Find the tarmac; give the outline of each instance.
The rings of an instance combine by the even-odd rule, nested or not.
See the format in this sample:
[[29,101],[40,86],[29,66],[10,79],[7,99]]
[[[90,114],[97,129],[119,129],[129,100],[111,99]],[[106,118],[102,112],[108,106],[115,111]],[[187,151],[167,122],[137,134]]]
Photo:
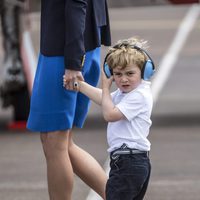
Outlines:
[[[190,5],[157,5],[136,7],[110,8],[110,18],[113,43],[122,38],[126,38],[137,35],[149,41],[150,47],[148,51],[153,59],[157,67],[157,71],[152,81],[152,90],[154,97],[154,107],[152,117],[153,123],[149,137],[152,145],[150,155],[152,166],[152,173],[148,189],[145,200],[200,200],[199,192],[200,190],[200,161],[199,157],[200,147],[199,143],[200,139],[200,98],[199,89],[200,81],[199,77],[200,71],[199,65],[200,61],[200,12],[199,5],[194,6]],[[32,133],[26,130],[11,131],[1,127],[0,138],[0,200],[48,200],[48,196],[46,178],[46,166],[38,133]],[[75,130],[74,138],[75,142],[95,157],[102,166],[104,166],[108,156],[106,151],[107,147],[106,138],[106,124],[102,117],[100,108],[92,103],[92,105],[84,128]],[[87,195],[92,191],[75,175],[73,200],[98,200],[98,196],[92,198]],[[39,13],[35,12],[30,15],[31,23],[29,28],[36,56],[39,48]],[[0,109],[0,124],[6,124],[12,120],[12,108],[7,109]],[[102,61],[108,48],[102,47]],[[0,62],[3,57],[3,53],[0,49]]]

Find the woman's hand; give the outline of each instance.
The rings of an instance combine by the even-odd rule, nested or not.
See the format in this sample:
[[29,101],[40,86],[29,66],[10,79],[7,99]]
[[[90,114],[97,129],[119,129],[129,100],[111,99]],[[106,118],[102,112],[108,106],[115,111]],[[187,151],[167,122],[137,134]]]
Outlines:
[[79,71],[69,70],[65,70],[65,75],[63,77],[63,87],[64,87],[68,90],[72,90],[79,91],[79,81],[84,81],[84,79],[81,72]]

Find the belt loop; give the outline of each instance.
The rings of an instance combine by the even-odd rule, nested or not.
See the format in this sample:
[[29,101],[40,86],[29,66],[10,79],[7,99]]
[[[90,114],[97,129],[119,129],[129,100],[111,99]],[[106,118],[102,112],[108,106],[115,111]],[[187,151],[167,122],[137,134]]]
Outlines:
[[127,147],[127,146],[124,142],[120,148],[121,149],[126,149]]

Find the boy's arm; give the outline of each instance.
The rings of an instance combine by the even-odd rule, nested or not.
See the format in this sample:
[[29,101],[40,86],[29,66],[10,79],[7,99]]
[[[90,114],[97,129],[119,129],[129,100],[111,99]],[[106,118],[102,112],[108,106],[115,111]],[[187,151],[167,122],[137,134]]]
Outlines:
[[103,115],[105,120],[109,122],[113,122],[123,119],[125,119],[125,117],[122,113],[114,104],[111,97],[110,92],[108,88],[103,88],[102,93],[102,109]]
[[72,90],[83,93],[85,95],[97,104],[101,105],[102,99],[102,90],[99,88],[94,87],[91,85],[81,80],[79,80],[75,81],[75,79],[76,78],[72,78],[74,81],[70,81],[69,84],[67,80],[68,80],[66,75],[64,75],[63,78],[63,87],[68,90]]
[[102,110],[104,118],[106,121],[111,122],[117,121],[123,119],[125,119],[125,117],[122,113],[114,104],[112,100],[111,94],[110,93],[110,89],[113,79],[113,77],[112,77],[108,79],[105,75],[106,74],[102,73]]
[[83,81],[79,81],[78,83],[79,91],[80,92],[87,96],[93,101],[97,104],[100,105],[102,104],[102,89],[94,87],[87,83]]

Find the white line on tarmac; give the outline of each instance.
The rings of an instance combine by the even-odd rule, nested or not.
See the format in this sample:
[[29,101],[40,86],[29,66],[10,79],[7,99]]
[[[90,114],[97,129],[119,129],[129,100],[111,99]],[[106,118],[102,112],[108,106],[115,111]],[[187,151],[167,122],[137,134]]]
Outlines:
[[200,10],[200,6],[196,5],[192,5],[194,6],[191,6],[185,17],[179,27],[179,28],[171,45],[164,57],[161,61],[160,65],[152,84],[152,91],[154,99],[154,102],[156,102],[160,92],[165,84],[171,72],[171,71],[175,64],[179,54],[189,34],[193,28],[195,23],[198,18],[198,17]]
[[[158,97],[160,92],[165,84],[171,72],[171,71],[175,64],[181,49],[183,46],[196,21],[198,18],[200,10],[200,6],[198,5],[192,5],[185,16],[180,25],[177,32],[171,45],[161,62],[159,66],[159,69],[157,70],[155,78],[152,83],[152,92],[154,99],[154,103],[156,103]],[[87,200],[101,200],[102,198],[96,193],[91,189],[86,199]],[[108,174],[109,170],[109,158],[107,158],[105,165],[103,166],[107,166],[104,168],[107,174]]]

